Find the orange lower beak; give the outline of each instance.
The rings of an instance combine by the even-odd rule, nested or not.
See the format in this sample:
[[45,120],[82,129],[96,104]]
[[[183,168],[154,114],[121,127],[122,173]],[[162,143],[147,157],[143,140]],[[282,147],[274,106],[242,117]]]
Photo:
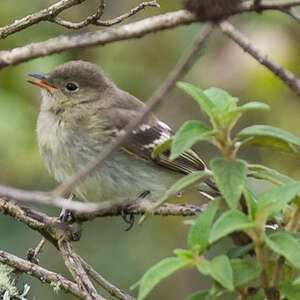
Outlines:
[[44,88],[48,90],[57,90],[59,89],[55,87],[42,80],[40,81],[36,81],[28,80],[26,81],[32,84],[36,85],[42,88]]
[[59,89],[47,82],[47,79],[45,75],[39,74],[31,73],[27,75],[41,80],[37,81],[28,80],[26,81],[32,84],[36,85],[40,87],[48,90],[49,91],[57,90]]

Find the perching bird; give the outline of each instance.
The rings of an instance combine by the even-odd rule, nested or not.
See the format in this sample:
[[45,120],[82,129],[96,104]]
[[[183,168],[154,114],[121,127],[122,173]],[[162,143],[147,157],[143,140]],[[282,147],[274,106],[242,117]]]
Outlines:
[[[38,74],[28,74],[40,80],[30,82],[42,88],[42,99],[41,108],[37,123],[37,130],[39,149],[46,167],[59,183],[65,182],[73,175],[84,168],[111,142],[119,135],[128,123],[139,115],[145,104],[130,94],[118,88],[104,73],[97,65],[83,61],[71,61],[57,67],[52,71],[44,75]],[[206,166],[196,153],[191,150],[185,152],[175,160],[170,161],[168,157],[168,151],[152,160],[151,153],[155,147],[173,135],[170,127],[151,114],[137,129],[133,130],[132,135],[111,160],[106,161],[102,168],[92,173],[74,189],[76,196],[83,200],[90,201],[100,201],[122,199],[135,199],[144,192],[149,192],[148,199],[156,200],[163,196],[166,190],[181,177],[194,171],[204,170]]]

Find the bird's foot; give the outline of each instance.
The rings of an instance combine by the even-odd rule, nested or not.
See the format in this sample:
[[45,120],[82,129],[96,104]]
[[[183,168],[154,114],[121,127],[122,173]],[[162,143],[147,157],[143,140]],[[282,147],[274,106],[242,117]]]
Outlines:
[[60,214],[59,217],[60,222],[63,223],[68,224],[71,232],[71,238],[69,238],[73,241],[79,241],[81,237],[82,231],[82,224],[77,222],[74,222],[73,212],[71,210],[67,209],[62,209]]
[[[135,218],[134,214],[129,213],[128,215],[127,211],[128,207],[132,204],[125,204],[127,203],[123,204],[121,212],[122,219],[123,219],[125,223],[129,224],[129,226],[124,230],[126,231],[130,231],[133,227],[135,222]],[[145,191],[139,195],[137,199],[143,199],[147,197],[150,193],[150,191]]]

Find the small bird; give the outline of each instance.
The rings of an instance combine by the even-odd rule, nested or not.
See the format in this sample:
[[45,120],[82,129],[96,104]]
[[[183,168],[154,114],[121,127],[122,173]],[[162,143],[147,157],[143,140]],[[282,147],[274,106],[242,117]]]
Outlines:
[[[71,61],[57,67],[47,74],[40,74],[32,73],[28,75],[39,80],[37,81],[27,81],[42,88],[42,101],[37,123],[37,134],[40,153],[49,172],[61,183],[65,182],[73,175],[84,168],[109,144],[121,134],[128,123],[139,115],[145,104],[130,94],[120,89],[107,77],[99,66],[86,61]],[[135,199],[146,193],[149,200],[157,200],[179,179],[186,174],[206,169],[205,164],[194,151],[189,150],[173,161],[169,161],[169,151],[160,154],[154,159],[150,156],[156,146],[173,136],[173,132],[168,125],[158,119],[152,114],[137,128],[133,130],[131,136],[118,151],[114,157],[106,162],[102,168],[92,173],[75,188],[74,192],[77,197],[86,201],[97,201]],[[214,185],[208,181],[208,185]]]

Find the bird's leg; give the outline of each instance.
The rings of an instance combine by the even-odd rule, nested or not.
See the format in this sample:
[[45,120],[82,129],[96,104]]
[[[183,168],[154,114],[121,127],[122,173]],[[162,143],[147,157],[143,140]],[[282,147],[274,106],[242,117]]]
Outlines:
[[[81,237],[82,231],[82,224],[77,222],[74,223],[74,219],[72,210],[68,209],[62,209],[59,216],[59,220],[63,223],[67,223],[71,225],[72,229],[72,234],[71,232],[72,240],[73,241],[79,241]],[[72,193],[67,200],[72,200],[74,195]]]
[[[60,213],[59,218],[60,221],[64,223],[69,222],[71,222],[73,218],[72,213],[72,211],[68,209],[64,208],[63,208]],[[74,195],[72,194],[70,194],[69,198],[68,196],[68,201],[71,201],[73,199]]]
[[[126,204],[126,203],[122,205],[121,215],[125,223],[129,224],[128,228],[125,229],[125,231],[127,231],[131,230],[134,225],[135,221],[135,217],[134,214],[129,214],[126,212],[127,208],[132,204]],[[143,199],[147,197],[150,193],[150,191],[145,191],[139,195],[137,199]]]

